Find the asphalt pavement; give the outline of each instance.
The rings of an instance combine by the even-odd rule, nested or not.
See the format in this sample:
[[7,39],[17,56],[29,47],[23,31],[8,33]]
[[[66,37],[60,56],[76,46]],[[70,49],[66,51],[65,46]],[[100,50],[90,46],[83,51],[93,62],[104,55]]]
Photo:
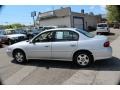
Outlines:
[[53,61],[35,60],[31,60],[28,64],[22,65],[18,64],[11,58],[7,56],[5,51],[7,46],[4,46],[6,47],[0,49],[0,76],[2,80],[3,84],[12,85],[49,85],[64,85],[68,84],[81,85],[81,84],[85,85],[90,84],[90,85],[95,84],[102,85],[100,84],[107,85],[116,84],[119,82],[120,78],[120,38],[120,30],[118,29],[111,29],[111,31],[110,35],[107,35],[111,43],[111,45],[113,49],[113,57],[110,59],[103,60],[97,61],[91,67],[85,68],[80,68],[76,66],[71,62],[59,61]]

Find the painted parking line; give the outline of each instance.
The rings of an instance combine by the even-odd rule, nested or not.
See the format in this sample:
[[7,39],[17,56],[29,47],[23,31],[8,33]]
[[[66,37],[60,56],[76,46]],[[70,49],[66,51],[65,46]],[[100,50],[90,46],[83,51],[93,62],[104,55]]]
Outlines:
[[96,73],[95,71],[87,70],[79,70],[79,71],[74,74],[74,75],[64,82],[63,81],[62,85],[87,85],[92,84],[95,77]]
[[15,85],[20,83],[23,79],[34,71],[37,67],[33,66],[24,66],[23,68],[14,74],[4,81],[3,82],[4,84],[11,85]]

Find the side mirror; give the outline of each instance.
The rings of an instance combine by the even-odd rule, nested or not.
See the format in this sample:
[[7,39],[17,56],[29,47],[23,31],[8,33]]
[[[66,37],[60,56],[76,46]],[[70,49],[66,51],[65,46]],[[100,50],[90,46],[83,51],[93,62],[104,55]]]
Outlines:
[[31,44],[36,42],[34,40],[30,40],[29,43]]

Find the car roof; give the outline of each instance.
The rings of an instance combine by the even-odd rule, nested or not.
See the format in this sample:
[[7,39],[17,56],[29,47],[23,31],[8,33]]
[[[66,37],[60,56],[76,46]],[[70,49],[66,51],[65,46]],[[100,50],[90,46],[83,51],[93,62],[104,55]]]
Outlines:
[[103,24],[108,24],[106,23],[99,23],[96,25]]
[[49,29],[42,32],[51,31],[56,31],[63,30],[67,30],[76,31],[76,28],[57,28],[53,29]]

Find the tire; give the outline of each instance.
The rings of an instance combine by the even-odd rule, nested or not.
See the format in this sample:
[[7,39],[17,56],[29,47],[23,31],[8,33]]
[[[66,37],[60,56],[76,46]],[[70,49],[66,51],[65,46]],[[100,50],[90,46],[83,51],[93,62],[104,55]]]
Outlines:
[[32,39],[33,37],[33,35],[28,35],[28,39]]
[[97,32],[97,35],[101,35],[101,33],[99,32]]
[[73,61],[80,67],[88,67],[89,66],[94,62],[93,57],[90,53],[86,52],[79,52],[75,54],[73,58]]
[[13,56],[15,61],[18,63],[22,64],[27,62],[26,57],[24,52],[20,50],[16,50],[15,52],[14,50]]
[[0,44],[0,48],[4,47],[2,46],[4,45]]

